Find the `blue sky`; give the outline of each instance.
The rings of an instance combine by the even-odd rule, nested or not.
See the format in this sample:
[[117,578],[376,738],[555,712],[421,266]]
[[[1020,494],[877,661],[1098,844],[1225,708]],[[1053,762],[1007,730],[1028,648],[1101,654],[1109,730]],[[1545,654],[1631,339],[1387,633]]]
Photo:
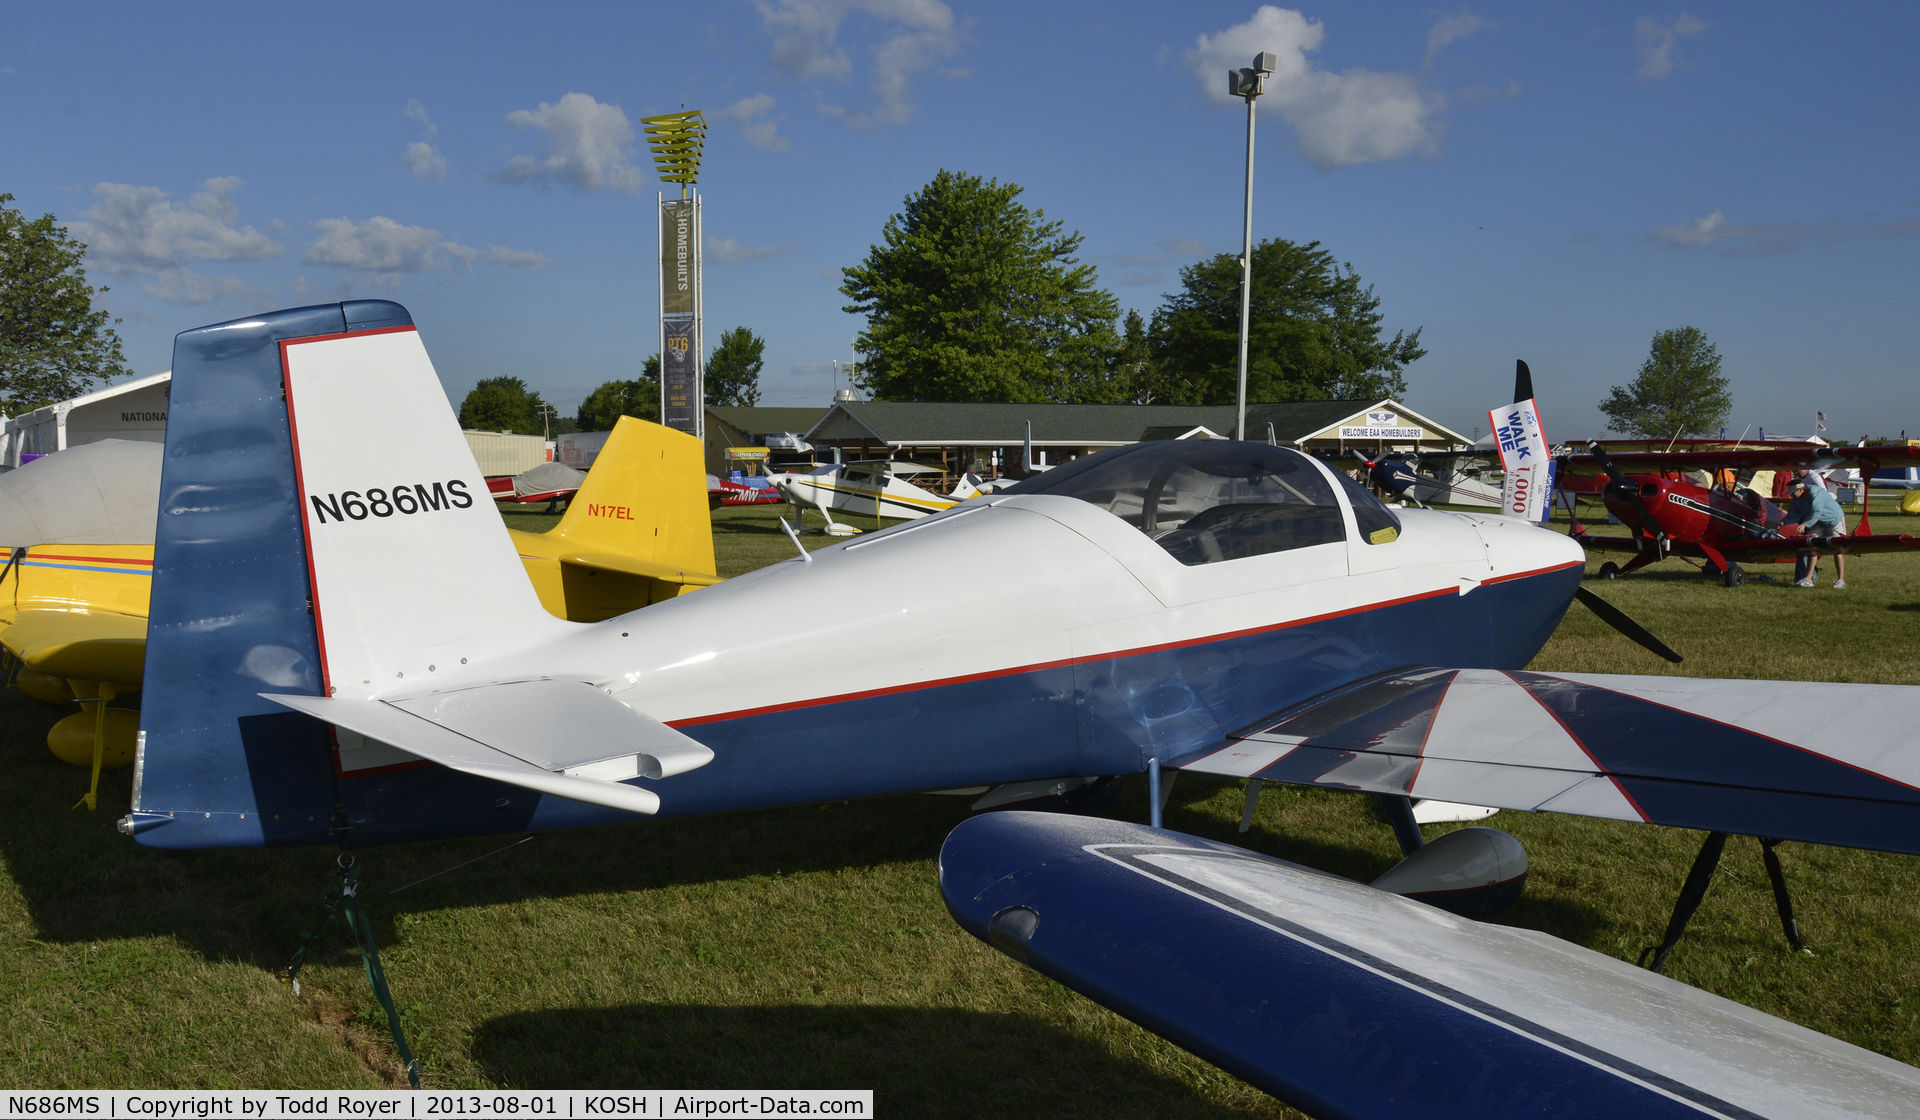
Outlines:
[[1693,324],[1717,344],[1734,387],[1734,426],[1804,433],[1822,408],[1836,437],[1920,432],[1915,355],[1920,353],[1920,172],[1914,6],[1480,4],[1254,5],[1248,3],[951,5],[932,0],[763,0],[727,5],[22,6],[0,44],[0,191],[76,227],[139,372],[166,369],[177,331],[266,308],[372,295],[410,307],[454,401],[481,377],[518,374],[566,410],[603,379],[631,376],[656,347],[655,178],[636,124],[643,115],[700,107],[714,123],[705,161],[708,338],[743,324],[767,338],[763,404],[825,404],[860,321],[842,311],[838,268],[860,261],[900,202],[944,166],[1023,185],[1024,201],[1086,235],[1082,253],[1124,305],[1149,314],[1197,254],[1238,250],[1245,109],[1224,98],[1224,68],[1269,48],[1283,63],[1260,107],[1254,234],[1320,241],[1376,288],[1390,329],[1422,328],[1429,355],[1409,368],[1407,404],[1466,431],[1506,398],[1515,357],[1529,360],[1554,439],[1599,433],[1598,400],[1633,376],[1656,330]]

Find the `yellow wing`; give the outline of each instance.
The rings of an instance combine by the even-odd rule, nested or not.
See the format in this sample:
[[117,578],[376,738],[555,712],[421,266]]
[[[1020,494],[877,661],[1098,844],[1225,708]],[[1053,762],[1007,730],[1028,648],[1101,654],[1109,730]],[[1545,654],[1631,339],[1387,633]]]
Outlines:
[[0,633],[0,641],[32,670],[75,681],[112,683],[120,691],[138,690],[143,676],[147,619],[142,616],[95,610],[28,610],[19,611]]

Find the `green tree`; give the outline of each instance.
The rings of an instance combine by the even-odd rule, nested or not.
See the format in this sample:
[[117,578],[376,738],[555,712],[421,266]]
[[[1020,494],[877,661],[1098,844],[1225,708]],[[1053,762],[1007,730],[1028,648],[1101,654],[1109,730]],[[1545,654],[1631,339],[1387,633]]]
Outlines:
[[1069,401],[1109,399],[1117,301],[1096,284],[1095,268],[1075,260],[1082,238],[1016,201],[1023,188],[943,169],[882,227],[883,244],[873,246],[862,264],[844,269],[841,292],[853,301],[845,310],[869,317],[858,343],[868,358],[859,380],[878,399],[941,401]]
[[709,405],[756,405],[760,396],[759,379],[763,366],[764,340],[743,325],[723,333],[709,360],[704,379],[705,403]]
[[1614,431],[1647,438],[1670,438],[1688,435],[1707,435],[1723,425],[1731,411],[1731,390],[1716,349],[1699,329],[1686,326],[1657,332],[1636,378],[1626,387],[1615,386],[1600,406]]
[[[1343,266],[1316,241],[1304,245],[1273,238],[1255,245],[1249,325],[1248,400],[1265,401],[1398,397],[1407,392],[1402,370],[1427,352],[1419,345],[1420,328],[1382,338],[1380,301],[1349,264]],[[1174,404],[1227,404],[1236,400],[1241,268],[1238,255],[1222,254],[1181,269],[1182,288],[1155,311],[1150,331],[1152,363],[1152,398]]]
[[659,417],[659,358],[657,354],[646,359],[641,378],[633,380],[613,380],[602,383],[582,401],[575,419],[578,432],[610,431],[621,416],[626,415],[658,423]]
[[1126,403],[1154,403],[1156,392],[1151,356],[1151,342],[1145,321],[1137,310],[1129,310],[1125,316],[1122,337],[1114,352],[1110,370],[1112,385],[1117,400]]
[[506,431],[522,434],[542,434],[546,430],[542,417],[543,402],[537,392],[529,390],[520,377],[502,376],[479,381],[464,399],[459,411],[459,419],[462,427],[469,430]]
[[109,311],[93,309],[93,296],[109,289],[90,287],[82,265],[86,245],[71,238],[50,213],[28,222],[21,211],[6,206],[15,196],[0,193],[0,410],[12,416],[84,393],[94,382],[130,373]]

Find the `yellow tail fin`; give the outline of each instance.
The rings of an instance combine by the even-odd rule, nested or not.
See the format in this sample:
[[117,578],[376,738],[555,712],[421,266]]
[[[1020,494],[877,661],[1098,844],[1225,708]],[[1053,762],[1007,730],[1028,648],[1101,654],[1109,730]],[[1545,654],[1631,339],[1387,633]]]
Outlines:
[[702,443],[694,437],[635,418],[620,418],[558,526],[543,534],[514,533],[514,539],[548,611],[576,621],[596,621],[717,582]]

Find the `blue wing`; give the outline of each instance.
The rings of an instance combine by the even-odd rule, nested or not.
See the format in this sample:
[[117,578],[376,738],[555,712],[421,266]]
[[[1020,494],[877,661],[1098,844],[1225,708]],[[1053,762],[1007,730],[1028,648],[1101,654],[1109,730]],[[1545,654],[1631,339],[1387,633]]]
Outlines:
[[940,855],[940,884],[949,909],[964,928],[1003,951],[1316,1117],[1851,1117],[1920,1115],[1919,1070],[1541,933],[1477,923],[1356,883],[1212,842],[1124,822],[1009,811],[969,819],[950,835]]

